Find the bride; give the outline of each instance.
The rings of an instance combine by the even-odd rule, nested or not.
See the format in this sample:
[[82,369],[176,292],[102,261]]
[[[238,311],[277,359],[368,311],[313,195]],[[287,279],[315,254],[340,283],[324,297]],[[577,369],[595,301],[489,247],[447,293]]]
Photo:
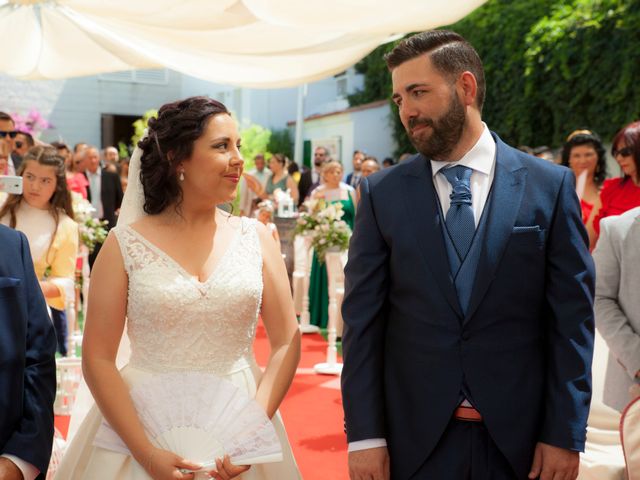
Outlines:
[[[129,183],[120,220],[107,239],[93,268],[83,346],[83,373],[97,405],[90,410],[70,444],[55,477],[62,479],[191,479],[208,475],[225,480],[239,476],[244,480],[300,479],[277,409],[291,384],[300,356],[300,339],[285,268],[278,247],[265,227],[253,220],[231,216],[215,206],[233,200],[243,169],[239,137],[235,122],[223,104],[205,97],[195,97],[162,106],[156,119],[151,119],[147,136],[141,140],[132,158]],[[201,371],[227,380],[256,400],[272,421],[283,449],[283,461],[249,466],[233,465],[227,455],[206,472],[191,460],[154,445],[145,429],[128,390],[139,384],[171,372],[182,375]],[[272,352],[264,373],[258,368],[252,350],[258,314],[263,318]],[[121,371],[116,368],[116,355],[126,322],[131,348],[131,360]],[[123,448],[105,448],[110,442]]]

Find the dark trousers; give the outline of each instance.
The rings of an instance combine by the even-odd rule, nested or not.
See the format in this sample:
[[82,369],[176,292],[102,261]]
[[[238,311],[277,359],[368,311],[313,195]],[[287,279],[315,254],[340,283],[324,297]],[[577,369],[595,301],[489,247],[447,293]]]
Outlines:
[[66,344],[67,338],[67,321],[66,312],[52,308],[50,308],[51,314],[52,319],[55,331],[57,340],[57,350],[62,356],[67,356],[67,348]]
[[435,449],[420,468],[411,478],[417,480],[517,480],[516,475],[507,460],[494,443],[483,423],[452,419]]

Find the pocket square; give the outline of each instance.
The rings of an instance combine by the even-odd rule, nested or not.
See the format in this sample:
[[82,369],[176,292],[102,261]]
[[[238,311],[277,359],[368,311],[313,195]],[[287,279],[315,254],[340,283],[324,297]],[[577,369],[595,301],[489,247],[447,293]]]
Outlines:
[[513,229],[513,233],[537,232],[541,231],[541,227],[539,225],[536,225],[532,226],[514,226]]
[[17,278],[7,277],[0,277],[0,288],[5,288],[16,287],[16,286],[20,285],[21,281]]

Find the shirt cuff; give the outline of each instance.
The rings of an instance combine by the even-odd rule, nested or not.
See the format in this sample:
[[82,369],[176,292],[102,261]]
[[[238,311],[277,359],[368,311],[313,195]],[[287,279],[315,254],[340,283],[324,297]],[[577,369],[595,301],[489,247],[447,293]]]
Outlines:
[[387,445],[386,439],[382,438],[375,438],[373,439],[368,439],[352,442],[348,444],[348,452],[353,452],[368,449],[386,447]]
[[13,455],[7,454],[2,454],[0,456],[8,459],[16,465],[22,473],[24,480],[34,480],[40,473],[39,469],[33,465]]

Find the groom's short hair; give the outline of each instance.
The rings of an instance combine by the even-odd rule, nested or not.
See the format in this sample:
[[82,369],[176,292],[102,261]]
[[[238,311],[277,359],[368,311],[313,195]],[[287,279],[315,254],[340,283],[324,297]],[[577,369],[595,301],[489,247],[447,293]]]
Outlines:
[[444,30],[432,30],[413,35],[404,39],[391,51],[384,56],[388,69],[391,71],[400,65],[421,55],[428,54],[434,67],[447,77],[454,78],[466,71],[470,72],[476,77],[477,89],[476,99],[478,108],[482,111],[485,95],[485,83],[484,70],[481,59],[473,46],[460,35],[452,31]]

